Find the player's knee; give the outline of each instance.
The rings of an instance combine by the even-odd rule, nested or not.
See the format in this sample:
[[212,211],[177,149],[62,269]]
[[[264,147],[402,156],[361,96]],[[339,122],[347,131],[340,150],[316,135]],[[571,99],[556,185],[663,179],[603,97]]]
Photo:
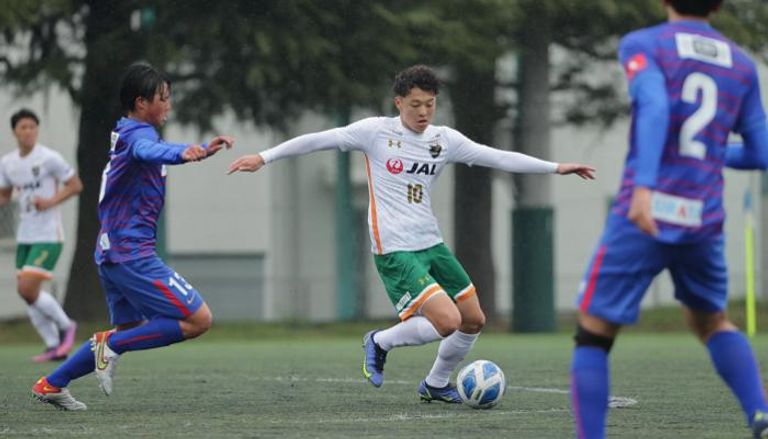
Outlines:
[[446,337],[452,334],[461,327],[461,316],[457,313],[445,314],[440,318],[433,322],[434,327],[441,337]]
[[212,326],[212,314],[207,310],[196,315],[194,319],[188,321],[184,333],[186,339],[196,338],[208,331]]
[[610,353],[615,339],[614,337],[607,337],[593,333],[585,329],[579,324],[574,338],[577,347],[597,347],[606,351],[606,353]]
[[471,334],[478,333],[482,330],[486,323],[486,315],[481,311],[470,316],[464,316],[461,326],[461,330],[462,332]]
[[21,283],[17,287],[17,291],[20,296],[28,305],[32,305],[37,301],[39,293],[38,289],[29,284]]
[[685,314],[688,325],[692,331],[702,343],[706,343],[711,336],[716,333],[722,331],[733,331],[738,329],[728,318],[725,312],[721,311],[715,312],[710,312],[694,311],[686,308]]
[[202,320],[199,325],[199,334],[197,335],[201,335],[209,330],[212,326],[213,321],[212,316],[212,315],[209,311]]

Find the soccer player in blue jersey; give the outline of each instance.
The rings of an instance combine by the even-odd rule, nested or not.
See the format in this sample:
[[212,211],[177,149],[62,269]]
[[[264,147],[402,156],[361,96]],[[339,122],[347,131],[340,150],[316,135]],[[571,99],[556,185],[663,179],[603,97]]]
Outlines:
[[95,257],[114,329],[97,333],[71,357],[51,374],[38,380],[31,390],[39,400],[66,410],[86,410],[86,405],[74,399],[66,388],[70,381],[95,371],[101,389],[108,395],[112,392],[112,379],[119,356],[124,352],[162,347],[201,335],[210,328],[212,320],[211,312],[197,291],[177,273],[163,263],[156,254],[156,224],[164,204],[166,166],[202,160],[233,144],[233,138],[225,136],[214,137],[208,144],[171,144],[160,139],[157,129],[165,123],[171,107],[171,85],[166,76],[148,64],[136,64],[129,67],[123,79],[120,91],[120,101],[126,116],[120,119],[111,135],[110,159],[103,172],[98,209],[101,226],[97,241]]
[[[619,58],[626,71],[633,110],[630,144],[621,186],[606,223],[605,230],[585,275],[577,302],[580,312],[571,371],[572,403],[577,438],[604,439],[609,389],[608,355],[621,326],[636,322],[642,297],[655,275],[668,268],[675,286],[675,298],[682,303],[687,323],[709,352],[713,366],[737,398],[755,438],[768,438],[768,408],[757,363],[748,340],[726,316],[727,274],[724,252],[723,222],[725,216],[722,203],[723,166],[741,169],[765,169],[768,165],[768,132],[754,63],[742,51],[708,24],[708,16],[719,8],[723,0],[665,0],[669,22],[630,33],[620,41]],[[730,131],[741,135],[744,145],[726,145]]]

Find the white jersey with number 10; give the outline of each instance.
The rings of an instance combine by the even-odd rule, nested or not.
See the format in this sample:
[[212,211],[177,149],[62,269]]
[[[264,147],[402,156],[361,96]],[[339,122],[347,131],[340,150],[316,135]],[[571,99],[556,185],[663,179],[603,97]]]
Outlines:
[[357,150],[364,153],[369,189],[369,230],[374,254],[385,254],[397,251],[417,251],[429,248],[444,241],[431,208],[430,192],[432,185],[447,163],[461,163],[489,167],[509,172],[536,173],[555,173],[558,165],[518,153],[501,150],[475,143],[454,129],[442,126],[428,126],[424,132],[417,133],[403,126],[399,117],[374,117],[361,120],[345,127],[299,136],[260,153],[266,164],[282,159],[321,150],[338,148],[344,151]]

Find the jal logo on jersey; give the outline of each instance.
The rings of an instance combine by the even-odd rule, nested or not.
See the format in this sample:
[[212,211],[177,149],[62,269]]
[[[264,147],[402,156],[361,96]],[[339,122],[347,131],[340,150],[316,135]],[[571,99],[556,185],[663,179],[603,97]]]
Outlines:
[[387,170],[392,174],[395,175],[399,174],[404,170],[404,166],[402,161],[400,159],[396,159],[392,158],[387,161],[386,166]]
[[[437,164],[433,164],[414,162],[406,172],[407,174],[422,175],[435,175]],[[386,163],[386,167],[389,172],[394,175],[397,175],[401,173],[405,170],[404,164],[401,159],[391,158]]]
[[437,164],[431,164],[426,163],[422,164],[418,162],[414,162],[410,169],[406,171],[407,174],[424,175],[435,175],[436,169]]
[[33,181],[35,182],[25,184],[17,187],[18,190],[23,191],[34,190],[38,189],[42,186],[41,185],[40,181]]

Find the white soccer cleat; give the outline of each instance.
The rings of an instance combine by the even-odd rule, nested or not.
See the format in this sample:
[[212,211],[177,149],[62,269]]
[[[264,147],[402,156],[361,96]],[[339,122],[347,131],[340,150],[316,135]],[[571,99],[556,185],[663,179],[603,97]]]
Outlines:
[[76,411],[87,410],[87,406],[83,403],[76,400],[66,388],[59,388],[48,383],[46,377],[41,377],[32,388],[33,395],[39,401],[50,404],[61,410],[72,411]]
[[119,355],[109,347],[107,342],[110,336],[115,331],[112,330],[95,333],[91,339],[91,348],[94,353],[95,363],[95,373],[102,391],[108,396],[111,394],[113,386],[112,381]]

